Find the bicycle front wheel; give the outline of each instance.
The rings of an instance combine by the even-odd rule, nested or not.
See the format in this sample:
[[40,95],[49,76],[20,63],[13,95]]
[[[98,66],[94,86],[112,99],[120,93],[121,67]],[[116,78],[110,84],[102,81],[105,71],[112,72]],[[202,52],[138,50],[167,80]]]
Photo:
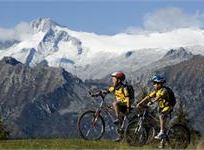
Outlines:
[[96,113],[97,112],[89,110],[80,115],[80,116],[77,123],[77,127],[80,135],[83,139],[88,140],[96,140],[100,139],[105,131],[105,123],[101,115]]
[[178,124],[174,125],[174,126],[170,128],[169,132],[167,133],[170,146],[172,147],[170,148],[177,149],[183,149],[187,148],[187,147],[190,142],[190,132],[187,128],[187,127],[184,126],[179,124]]
[[144,145],[147,141],[147,132],[145,128],[141,126],[138,125],[138,121],[132,121],[134,122],[130,122],[127,127],[125,133],[125,138],[127,143],[132,146],[140,146]]

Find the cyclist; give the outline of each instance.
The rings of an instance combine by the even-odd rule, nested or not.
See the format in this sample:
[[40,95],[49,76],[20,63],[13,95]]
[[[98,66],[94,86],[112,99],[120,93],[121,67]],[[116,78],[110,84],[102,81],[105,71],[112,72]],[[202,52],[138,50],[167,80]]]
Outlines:
[[119,71],[111,74],[112,80],[112,84],[106,91],[106,93],[114,93],[115,97],[115,101],[112,103],[116,116],[116,121],[115,119],[114,123],[118,123],[120,120],[121,119],[119,113],[129,112],[130,106],[129,95],[128,90],[124,83],[123,82],[125,79],[125,74],[123,72]]
[[156,75],[152,77],[153,87],[154,85],[154,90],[147,96],[138,103],[136,107],[138,108],[144,102],[152,98],[154,98],[155,99],[151,102],[155,102],[157,101],[159,105],[159,113],[160,127],[160,131],[155,137],[155,139],[161,139],[164,134],[164,127],[167,115],[173,110],[173,106],[171,106],[171,102],[170,95],[168,91],[169,88],[164,86],[165,80],[162,76],[158,75]]
[[[123,82],[125,79],[125,74],[123,72],[119,71],[111,74],[112,80],[112,84],[106,91],[106,93],[114,93],[115,97],[115,99],[113,103],[112,103],[114,111],[115,111],[116,116],[116,120],[114,120],[115,125],[116,124],[120,124],[124,116],[124,113],[128,113],[130,109],[130,100],[128,90],[124,83]],[[119,136],[118,141],[122,138],[120,137]]]

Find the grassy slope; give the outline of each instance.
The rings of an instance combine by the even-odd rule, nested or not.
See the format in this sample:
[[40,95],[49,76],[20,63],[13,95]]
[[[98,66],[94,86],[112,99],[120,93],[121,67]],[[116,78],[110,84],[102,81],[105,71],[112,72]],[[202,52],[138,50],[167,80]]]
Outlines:
[[[145,149],[152,149],[157,147],[151,145],[147,145],[142,147],[131,147],[129,146],[124,142],[119,143],[105,140],[97,141],[87,141],[76,139],[32,139],[33,140],[29,139],[25,140],[4,140],[0,141],[0,149],[134,149],[138,150]],[[189,149],[195,149],[195,147],[189,146]]]
[[[97,141],[87,141],[76,139],[35,139],[29,140],[6,140],[0,141],[0,149],[131,149],[131,147],[127,145],[127,144],[123,142],[119,143],[105,140]],[[142,148],[137,148],[138,150],[147,148],[147,146],[146,146]],[[133,147],[134,149],[136,148],[134,147]]]

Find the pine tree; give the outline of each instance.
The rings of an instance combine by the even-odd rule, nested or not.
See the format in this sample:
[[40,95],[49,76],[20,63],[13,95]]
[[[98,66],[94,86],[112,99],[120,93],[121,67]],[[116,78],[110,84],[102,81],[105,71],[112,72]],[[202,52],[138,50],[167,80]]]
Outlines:
[[6,129],[3,123],[3,121],[1,117],[0,118],[0,138],[1,140],[6,139],[8,138],[9,134],[9,133]]
[[184,125],[188,125],[189,123],[188,113],[184,110],[184,104],[182,100],[177,100],[179,101],[178,105],[178,109],[176,110],[176,114],[177,118],[176,122]]
[[195,145],[197,144],[201,137],[201,136],[200,132],[195,129],[190,125],[190,121],[188,115],[188,113],[184,110],[185,106],[182,100],[180,98],[179,103],[179,105],[177,110],[176,111],[176,117],[177,115],[176,123],[182,124],[186,126],[190,129],[191,139],[192,144]]

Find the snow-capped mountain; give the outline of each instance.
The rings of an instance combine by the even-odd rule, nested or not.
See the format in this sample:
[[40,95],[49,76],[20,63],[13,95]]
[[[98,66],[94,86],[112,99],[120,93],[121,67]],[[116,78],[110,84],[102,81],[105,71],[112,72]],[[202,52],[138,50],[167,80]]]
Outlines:
[[60,25],[48,18],[40,18],[29,23],[34,33],[30,37],[25,40],[16,42],[7,46],[1,46],[0,55],[0,59],[7,55],[15,58],[23,63],[33,66],[37,65],[38,63],[45,62],[50,66],[61,67],[83,79],[93,78],[92,79],[102,78],[111,72],[118,70],[129,72],[135,71],[141,68],[161,59],[170,49],[178,49],[179,47],[183,47],[194,54],[204,54],[204,30],[192,28],[185,28],[163,33],[153,33],[147,32],[143,34],[131,34],[121,33],[114,35],[98,35],[94,33],[81,32],[73,31]]
[[160,59],[137,70],[132,72],[129,72],[130,77],[129,78],[130,80],[135,81],[139,83],[146,84],[152,76],[153,74],[158,73],[156,72],[162,68],[169,66],[174,66],[172,65],[178,64],[184,61],[192,59],[194,55],[189,51],[182,47],[177,49],[172,49],[170,50]]

